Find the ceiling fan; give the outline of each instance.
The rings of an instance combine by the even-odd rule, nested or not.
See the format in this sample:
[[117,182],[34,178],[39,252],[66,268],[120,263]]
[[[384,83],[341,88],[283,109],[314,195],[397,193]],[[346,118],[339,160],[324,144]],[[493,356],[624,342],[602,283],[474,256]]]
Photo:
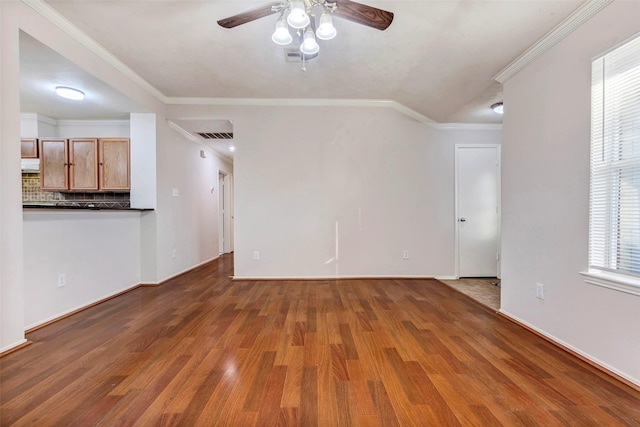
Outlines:
[[[271,39],[276,43],[285,46],[292,42],[293,38],[289,32],[289,26],[293,29],[300,42],[299,54],[302,60],[309,59],[316,57],[319,49],[316,39],[327,40],[332,39],[337,32],[332,22],[332,15],[341,18],[380,30],[386,30],[393,21],[394,13],[348,0],[284,0],[280,2],[273,2],[257,8],[217,21],[220,26],[229,29],[270,15],[279,13],[280,17],[276,24],[276,29]],[[313,9],[321,9],[321,14],[317,24],[315,19]]]

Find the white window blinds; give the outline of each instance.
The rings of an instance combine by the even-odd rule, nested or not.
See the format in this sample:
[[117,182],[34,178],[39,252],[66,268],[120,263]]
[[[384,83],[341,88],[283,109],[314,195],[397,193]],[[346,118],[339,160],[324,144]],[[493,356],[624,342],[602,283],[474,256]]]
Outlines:
[[592,62],[592,103],[590,208],[589,269],[640,277],[640,37],[637,37]]

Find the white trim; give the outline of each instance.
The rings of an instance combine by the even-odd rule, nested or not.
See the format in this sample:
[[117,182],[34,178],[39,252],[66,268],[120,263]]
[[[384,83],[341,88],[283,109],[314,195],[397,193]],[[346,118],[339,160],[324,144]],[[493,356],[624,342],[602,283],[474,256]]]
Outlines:
[[141,285],[137,284],[132,286],[126,287],[108,294],[102,297],[95,299],[83,304],[67,310],[60,313],[47,318],[36,322],[30,325],[25,326],[24,330],[29,330],[38,327],[38,326],[52,322],[64,317],[70,314],[73,314],[86,308],[89,308],[93,305],[100,303],[120,294],[130,291],[139,287]]
[[640,279],[634,278],[633,277],[609,272],[597,271],[589,271],[587,272],[580,272],[585,282],[589,284],[598,286],[626,293],[638,296],[640,296]]
[[358,107],[381,108],[391,108],[404,115],[439,130],[502,130],[502,124],[472,123],[439,123],[404,105],[392,100],[374,99],[332,99],[314,98],[310,99],[298,98],[225,98],[203,97],[171,97],[166,100],[169,105],[201,105],[224,106],[248,106],[267,107],[290,106],[323,107]]
[[482,123],[433,123],[432,126],[439,130],[493,130],[500,131],[504,128],[502,124]]
[[632,383],[640,386],[640,380],[632,377],[618,370],[595,357],[584,352],[558,338],[554,336],[507,312],[499,308],[498,312],[508,318],[527,327],[550,340],[551,341],[576,353],[595,364],[619,376]]
[[455,276],[435,276],[437,277],[433,277],[437,280],[458,280],[459,278]]
[[49,117],[36,113],[20,113],[20,116],[21,120],[35,120],[35,121],[44,123],[52,126],[56,126],[58,122],[58,121]]
[[57,120],[58,126],[117,126],[130,126],[130,120],[75,120],[77,119],[69,120],[64,119],[62,120]]
[[[168,97],[112,54],[50,6],[44,0],[21,0],[26,4],[103,60],[163,103],[169,105],[207,105],[230,106],[319,106],[342,107],[382,107],[391,108],[421,123],[427,124],[437,129],[470,129],[474,130],[495,129],[501,129],[501,125],[456,123],[438,123],[426,116],[408,107],[393,100],[375,99],[313,99],[293,98],[289,99],[275,98],[271,99],[263,98]],[[600,1],[611,1],[609,0],[596,0]]]
[[460,265],[459,242],[459,226],[458,222],[459,214],[459,204],[458,200],[459,194],[459,181],[458,176],[459,172],[458,157],[459,148],[495,148],[497,152],[497,216],[498,226],[497,237],[498,243],[496,264],[497,262],[497,269],[496,274],[499,279],[501,276],[501,188],[501,144],[455,144],[454,149],[455,150],[454,157],[454,259],[455,275],[454,280],[460,279]]
[[190,141],[195,143],[206,149],[210,153],[214,155],[219,159],[226,162],[231,162],[233,161],[232,157],[228,157],[214,150],[205,143],[189,132],[171,120],[167,120],[168,126]]
[[376,99],[355,99],[301,98],[226,98],[204,97],[171,97],[166,99],[166,103],[172,105],[203,105],[226,106],[296,106],[319,107],[356,107],[391,108],[422,123],[433,125],[438,123],[412,109],[392,100]]
[[163,283],[171,280],[179,276],[204,265],[213,261],[219,258],[219,255],[218,255],[185,269],[166,278],[159,280],[155,282],[141,282],[138,286],[150,286],[159,285]]
[[118,59],[103,47],[85,33],[79,29],[62,15],[42,0],[22,0],[22,2],[29,6],[59,28],[99,57],[111,66],[123,74],[160,101],[166,103],[166,96]]
[[24,344],[29,341],[26,339],[24,339],[20,341],[13,344],[11,344],[0,349],[0,354],[4,353],[12,349],[20,346]]
[[229,276],[234,280],[262,280],[266,281],[275,280],[331,280],[364,279],[425,279],[434,280],[435,276],[407,275],[338,275],[334,276]]
[[613,1],[614,0],[587,0],[570,15],[559,24],[530,47],[522,54],[501,71],[493,77],[498,83],[504,83],[526,67],[537,58],[549,50],[554,46]]

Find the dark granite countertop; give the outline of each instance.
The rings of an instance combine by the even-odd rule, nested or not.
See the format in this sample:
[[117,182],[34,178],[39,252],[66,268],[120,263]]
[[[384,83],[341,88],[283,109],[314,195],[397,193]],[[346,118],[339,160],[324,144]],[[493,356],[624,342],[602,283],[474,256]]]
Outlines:
[[98,204],[85,204],[62,202],[64,203],[24,203],[22,208],[29,209],[44,209],[67,210],[89,210],[112,211],[152,211],[155,209],[147,208],[116,207],[102,206]]

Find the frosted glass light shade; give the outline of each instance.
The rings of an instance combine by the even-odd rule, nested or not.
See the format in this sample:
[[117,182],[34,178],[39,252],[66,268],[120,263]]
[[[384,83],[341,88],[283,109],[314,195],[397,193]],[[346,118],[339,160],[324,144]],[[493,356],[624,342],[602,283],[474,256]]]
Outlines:
[[316,34],[317,38],[324,40],[328,40],[332,39],[336,36],[337,32],[336,28],[333,26],[331,14],[326,11],[324,11],[321,16],[319,21],[319,25]]
[[503,114],[504,112],[504,107],[502,102],[499,102],[492,105],[491,104],[491,109],[495,112],[499,114]]
[[300,0],[293,0],[290,7],[290,12],[287,18],[287,21],[290,26],[297,29],[304,28],[310,23],[310,18],[305,9],[304,2]]
[[319,46],[315,38],[313,31],[308,27],[304,34],[303,42],[300,47],[301,52],[306,55],[312,55],[318,53],[319,49]]
[[64,98],[74,100],[83,100],[85,96],[84,92],[73,88],[60,86],[55,88],[56,94]]
[[273,32],[272,38],[273,42],[279,45],[289,45],[292,41],[292,37],[290,33],[289,34],[289,29],[287,23],[283,18],[277,21],[274,33]]

